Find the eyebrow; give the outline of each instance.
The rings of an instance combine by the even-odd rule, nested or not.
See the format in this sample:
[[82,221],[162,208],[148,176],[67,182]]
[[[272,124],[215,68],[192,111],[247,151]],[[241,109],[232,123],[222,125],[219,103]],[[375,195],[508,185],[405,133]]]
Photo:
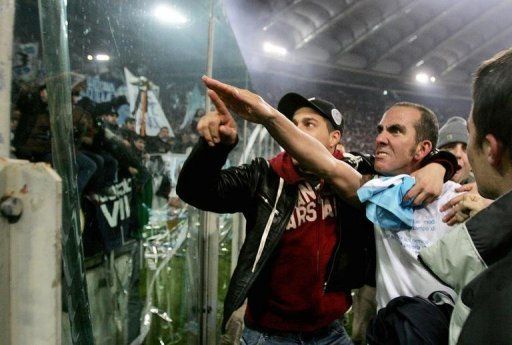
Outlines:
[[[400,124],[392,124],[388,126],[386,128],[388,132],[397,132],[406,133],[406,127]],[[384,128],[384,127],[381,123],[377,127],[377,129],[380,133]]]
[[[314,117],[309,116],[305,116],[300,119],[301,122],[309,121],[313,121],[317,122],[319,120]],[[296,125],[297,125],[299,121],[298,122],[295,118],[291,120],[293,121],[292,122]]]

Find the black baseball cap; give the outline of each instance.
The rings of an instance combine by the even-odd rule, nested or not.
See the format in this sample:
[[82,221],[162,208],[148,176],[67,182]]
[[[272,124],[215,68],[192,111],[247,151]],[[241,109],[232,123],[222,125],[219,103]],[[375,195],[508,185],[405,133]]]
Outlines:
[[343,132],[344,124],[344,119],[340,111],[331,103],[322,99],[315,97],[308,99],[296,93],[288,93],[282,97],[278,104],[277,109],[288,118],[291,120],[294,114],[299,108],[306,107],[314,109],[331,123],[336,130]]

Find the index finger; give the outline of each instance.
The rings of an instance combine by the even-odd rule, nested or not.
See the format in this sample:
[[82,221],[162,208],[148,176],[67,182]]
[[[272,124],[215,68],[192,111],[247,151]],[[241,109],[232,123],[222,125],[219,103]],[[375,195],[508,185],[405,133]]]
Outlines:
[[462,185],[454,190],[457,192],[469,192],[473,190],[476,186],[476,184],[474,183],[470,183]]
[[449,209],[454,206],[458,203],[463,199],[465,194],[461,194],[453,198],[443,205],[441,206],[440,211],[443,212]]
[[205,85],[210,89],[222,94],[226,94],[237,99],[238,91],[235,87],[221,82],[215,79],[205,76],[203,76],[202,79]]
[[420,192],[421,188],[418,184],[415,184],[406,194],[403,198],[403,202],[406,202],[414,200]]
[[216,92],[210,89],[208,91],[208,96],[209,96],[218,112],[224,115],[229,115],[229,113],[228,109],[225,104],[221,99]]

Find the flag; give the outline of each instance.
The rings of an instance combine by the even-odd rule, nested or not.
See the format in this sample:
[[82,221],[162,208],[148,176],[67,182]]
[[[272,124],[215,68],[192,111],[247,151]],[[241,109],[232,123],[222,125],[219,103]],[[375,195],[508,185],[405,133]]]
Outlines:
[[201,108],[204,108],[204,97],[202,96],[198,86],[197,87],[197,83],[192,90],[193,91],[188,92],[187,97],[186,95],[187,101],[187,107],[185,116],[183,121],[180,126],[180,130],[183,130],[186,126],[190,124],[194,118],[196,111]]
[[147,93],[147,102],[146,125],[145,133],[149,136],[156,136],[159,132],[161,127],[165,127],[169,128],[169,133],[171,137],[174,137],[174,133],[158,101],[157,95],[159,90],[158,86],[149,81],[144,77],[135,77],[125,66],[124,70],[127,88],[127,96],[131,113],[135,115],[136,123],[136,132],[140,134],[142,115],[140,93],[142,85],[149,85],[149,89]]

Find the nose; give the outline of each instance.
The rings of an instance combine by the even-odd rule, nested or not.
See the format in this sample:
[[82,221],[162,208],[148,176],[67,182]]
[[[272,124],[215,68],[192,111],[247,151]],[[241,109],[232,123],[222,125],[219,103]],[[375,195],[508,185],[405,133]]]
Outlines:
[[382,145],[388,144],[387,143],[387,135],[386,137],[384,130],[377,135],[377,136],[375,140],[377,146]]

